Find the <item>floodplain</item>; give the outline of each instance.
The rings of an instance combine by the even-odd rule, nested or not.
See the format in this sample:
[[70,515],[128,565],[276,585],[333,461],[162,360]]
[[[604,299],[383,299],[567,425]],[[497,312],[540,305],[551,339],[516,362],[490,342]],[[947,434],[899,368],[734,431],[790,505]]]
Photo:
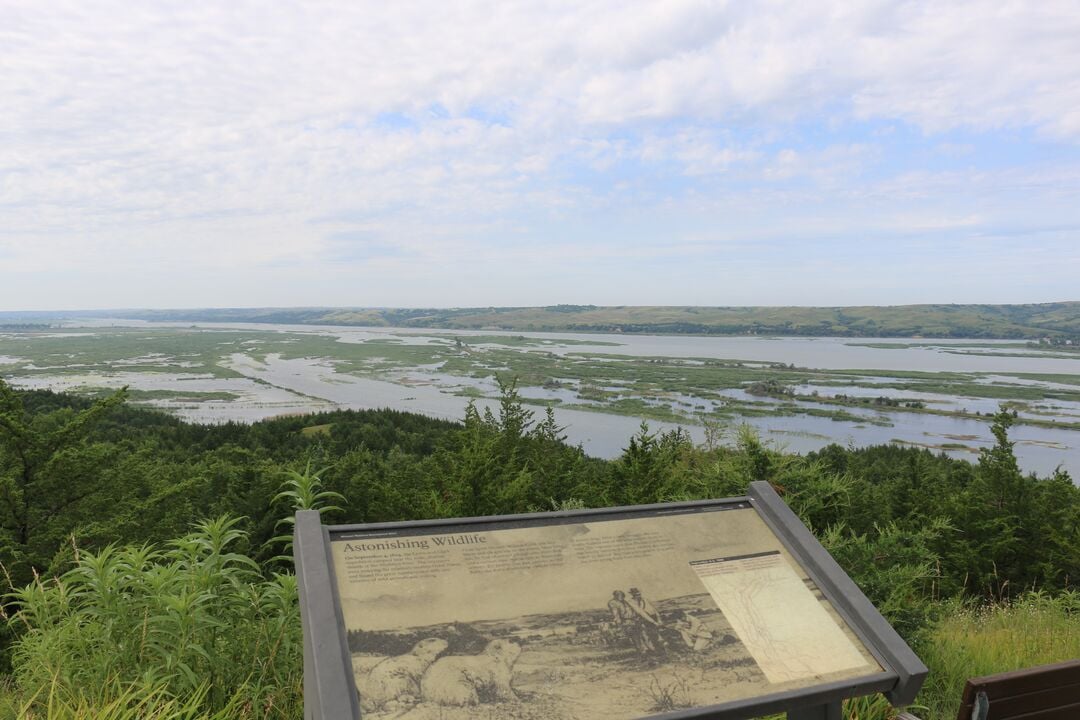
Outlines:
[[1080,354],[1070,346],[1049,348],[1023,341],[593,334],[229,323],[152,323],[128,320],[86,320],[41,330],[0,332],[0,375],[17,387],[98,393],[128,385],[132,402],[154,406],[195,422],[253,421],[272,416],[347,408],[389,407],[459,420],[468,401],[494,409],[502,383],[513,382],[525,403],[552,407],[569,440],[596,456],[615,457],[645,420],[654,431],[682,427],[699,441],[720,438],[745,423],[788,450],[806,452],[832,442],[856,446],[891,442],[919,446],[974,460],[992,442],[988,417],[1003,406],[1017,414],[1011,434],[1022,469],[1048,475],[1060,466],[1080,476]]

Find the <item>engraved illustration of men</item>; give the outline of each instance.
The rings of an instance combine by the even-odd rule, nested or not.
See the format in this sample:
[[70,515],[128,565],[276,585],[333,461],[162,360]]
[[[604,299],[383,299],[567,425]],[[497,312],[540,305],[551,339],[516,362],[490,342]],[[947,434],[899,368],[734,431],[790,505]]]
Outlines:
[[421,680],[421,696],[424,701],[446,706],[463,706],[500,701],[512,701],[518,698],[511,685],[513,665],[521,653],[521,646],[508,640],[497,639],[489,642],[481,654],[469,656],[446,656],[439,659],[427,669]]
[[672,625],[679,633],[683,640],[689,648],[697,652],[703,651],[711,645],[714,639],[713,633],[700,619],[681,610],[677,610],[672,615],[673,621]]
[[635,649],[641,653],[646,652],[645,641],[641,619],[626,600],[626,594],[620,590],[614,590],[607,606],[612,615],[612,622],[615,628],[621,630],[631,641]]
[[612,598],[607,605],[609,610],[612,614],[612,622],[617,625],[622,625],[634,619],[635,614],[625,600],[625,593],[620,590],[614,590],[612,594]]
[[419,701],[421,690],[420,682],[424,673],[448,647],[447,641],[439,638],[428,638],[418,642],[409,653],[386,658],[378,663],[366,674],[356,678],[361,707],[364,711],[369,712],[381,709],[388,703],[394,701],[406,703]]
[[654,606],[644,598],[638,588],[634,587],[629,589],[630,599],[627,604],[638,617],[644,648],[647,652],[659,650],[663,647],[663,641],[660,635],[659,628],[662,624],[661,616]]

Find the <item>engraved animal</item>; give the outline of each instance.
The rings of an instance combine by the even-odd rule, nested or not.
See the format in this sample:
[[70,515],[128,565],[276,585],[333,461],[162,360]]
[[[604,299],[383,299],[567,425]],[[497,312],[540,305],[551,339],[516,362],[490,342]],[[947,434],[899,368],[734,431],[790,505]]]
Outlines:
[[424,701],[446,706],[463,706],[500,701],[514,701],[518,698],[511,686],[513,666],[521,653],[521,646],[508,640],[498,639],[490,642],[481,654],[470,656],[447,656],[439,659],[426,670],[421,681],[421,695]]
[[356,680],[362,709],[368,713],[382,708],[390,701],[415,702],[420,696],[420,681],[425,672],[448,647],[447,641],[439,638],[427,638],[417,643],[409,653],[386,658],[378,663],[365,675],[357,674]]

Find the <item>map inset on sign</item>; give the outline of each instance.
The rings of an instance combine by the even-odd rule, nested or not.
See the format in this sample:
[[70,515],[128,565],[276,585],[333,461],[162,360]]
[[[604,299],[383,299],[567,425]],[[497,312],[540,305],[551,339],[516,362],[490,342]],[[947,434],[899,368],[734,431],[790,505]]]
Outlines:
[[855,645],[830,617],[827,611],[777,550],[750,555],[690,562],[733,629],[770,682],[779,683],[802,679],[865,666],[865,660]]
[[452,526],[334,533],[330,545],[363,717],[410,720],[465,720],[481,713],[488,718],[623,720],[872,675],[883,671],[747,502],[647,517],[595,516],[582,521],[503,528],[481,524],[466,532]]

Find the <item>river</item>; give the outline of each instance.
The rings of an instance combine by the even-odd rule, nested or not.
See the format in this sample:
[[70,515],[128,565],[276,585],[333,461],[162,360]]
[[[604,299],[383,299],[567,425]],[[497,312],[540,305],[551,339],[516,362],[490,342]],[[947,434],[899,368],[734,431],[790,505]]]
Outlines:
[[[978,347],[999,341],[942,341],[891,339],[729,337],[515,332],[230,323],[145,323],[138,320],[80,321],[79,327],[164,327],[248,330],[259,332],[316,333],[350,344],[387,339],[415,345],[446,341],[447,335],[466,338],[495,335],[536,340],[543,351],[558,354],[575,353],[792,364],[799,367],[832,370],[881,371],[881,378],[865,378],[869,387],[842,388],[847,396],[874,395],[873,381],[894,380],[903,371],[984,373],[986,382],[1032,383],[1016,374],[1080,375],[1080,357],[1056,356],[1043,349]],[[105,377],[42,376],[13,379],[18,385],[62,389],[90,384],[113,386],[126,384],[145,389],[183,388],[202,391],[225,390],[239,395],[239,401],[163,402],[153,403],[190,420],[203,422],[252,421],[281,414],[342,408],[369,409],[388,407],[449,419],[461,419],[467,399],[454,393],[436,367],[407,368],[378,380],[337,371],[332,358],[285,358],[273,353],[257,359],[238,351],[220,363],[247,378],[224,379],[197,375],[116,371]],[[833,442],[856,447],[897,441],[935,448],[950,444],[949,454],[975,461],[978,449],[993,444],[988,422],[939,415],[850,408],[857,420],[838,420],[801,414],[744,418],[727,426],[732,435],[739,421],[756,427],[763,438],[790,451],[807,452]],[[574,389],[521,388],[523,397],[562,400],[554,412],[570,443],[579,444],[592,456],[616,457],[640,427],[641,418],[574,409]],[[1009,432],[1023,470],[1047,475],[1060,465],[1080,480],[1080,431],[1018,424]],[[917,393],[891,388],[890,397],[928,400],[942,407],[994,412],[997,401]],[[449,378],[482,390],[489,398],[476,400],[479,407],[496,407],[493,382],[483,379]],[[1050,410],[1063,420],[1080,420],[1080,403],[1057,400]],[[689,396],[673,398],[686,407],[710,406],[711,402]],[[698,424],[683,425],[695,440],[704,441],[704,429]],[[649,420],[653,431],[673,430],[674,424]],[[799,394],[827,389],[804,386]],[[1077,389],[1066,382],[1060,388]]]

